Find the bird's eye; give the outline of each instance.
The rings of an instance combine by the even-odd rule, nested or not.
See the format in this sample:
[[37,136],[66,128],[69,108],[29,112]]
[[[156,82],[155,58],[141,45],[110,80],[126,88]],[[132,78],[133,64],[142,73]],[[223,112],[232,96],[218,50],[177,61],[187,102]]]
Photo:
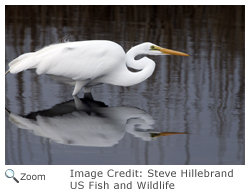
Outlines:
[[150,47],[152,51],[153,49],[154,51],[155,47],[153,45]]

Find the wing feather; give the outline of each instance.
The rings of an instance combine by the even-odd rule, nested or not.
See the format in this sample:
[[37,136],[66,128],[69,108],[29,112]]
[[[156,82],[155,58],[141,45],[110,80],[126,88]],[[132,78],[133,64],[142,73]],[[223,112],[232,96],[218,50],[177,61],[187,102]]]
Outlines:
[[38,51],[24,54],[9,63],[10,71],[12,73],[17,73],[29,69],[36,68],[37,74],[49,74],[61,76],[73,79],[74,80],[79,80],[94,79],[108,73],[116,67],[117,61],[122,60],[121,63],[125,62],[125,54],[123,49],[117,44],[113,42],[109,41],[96,41],[67,42],[51,45],[44,48]]

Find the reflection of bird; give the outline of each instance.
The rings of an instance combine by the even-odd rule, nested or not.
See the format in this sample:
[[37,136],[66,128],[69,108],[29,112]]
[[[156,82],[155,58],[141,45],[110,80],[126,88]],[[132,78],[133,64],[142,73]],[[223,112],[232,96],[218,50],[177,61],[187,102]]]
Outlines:
[[[69,80],[64,82],[71,82],[75,85],[73,95],[76,95],[83,86],[84,88],[84,92],[87,93],[91,92],[91,87],[99,84],[106,83],[121,86],[129,86],[137,84],[143,81],[152,75],[155,67],[155,62],[149,58],[145,57],[139,60],[135,60],[136,56],[141,54],[152,55],[161,55],[166,54],[171,55],[190,56],[184,53],[162,48],[151,43],[143,43],[132,48],[126,54],[121,46],[111,41],[97,40],[93,40],[91,41],[67,42],[63,43],[53,44],[35,52],[27,53],[20,56],[9,63],[9,69],[5,74],[10,72],[14,74],[29,69],[36,68],[37,75],[44,74],[49,74],[54,76],[60,76],[57,78],[63,77]],[[130,72],[127,67],[129,67],[141,71],[137,72]]]
[[20,128],[32,131],[35,134],[42,137],[48,138],[58,143],[71,145],[109,147],[118,143],[124,136],[126,132],[130,133],[137,137],[147,141],[154,139],[157,137],[178,134],[185,134],[187,133],[169,132],[160,132],[153,129],[154,120],[151,115],[140,109],[133,107],[107,107],[104,103],[87,99],[80,99],[75,96],[73,100],[56,105],[48,110],[31,113],[24,117],[16,115],[7,110],[6,110],[9,114],[9,120]]

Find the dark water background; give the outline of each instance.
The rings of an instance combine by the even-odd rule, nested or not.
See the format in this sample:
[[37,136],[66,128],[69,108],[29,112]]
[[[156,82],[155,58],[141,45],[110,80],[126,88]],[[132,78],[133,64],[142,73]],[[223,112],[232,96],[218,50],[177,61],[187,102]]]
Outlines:
[[[47,45],[58,42],[66,36],[70,41],[87,40],[110,40],[118,43],[127,51],[134,45],[144,42],[151,42],[164,47],[188,53],[191,57],[167,56],[148,56],[157,63],[154,74],[147,80],[137,85],[128,88],[109,85],[96,86],[93,90],[93,97],[95,101],[82,100],[72,97],[73,87],[56,81],[47,75],[38,76],[32,71],[26,71],[17,75],[7,74],[6,79],[6,107],[11,113],[6,112],[5,125],[5,164],[12,164],[174,164],[220,164],[224,165],[233,164],[245,164],[245,6],[239,6],[6,6],[6,22],[5,26],[6,42],[6,71],[9,62],[21,54],[37,50]],[[160,132],[171,134],[166,132],[189,133],[158,136]],[[79,112],[76,106],[77,100],[82,108]],[[83,98],[83,90],[77,97]]]

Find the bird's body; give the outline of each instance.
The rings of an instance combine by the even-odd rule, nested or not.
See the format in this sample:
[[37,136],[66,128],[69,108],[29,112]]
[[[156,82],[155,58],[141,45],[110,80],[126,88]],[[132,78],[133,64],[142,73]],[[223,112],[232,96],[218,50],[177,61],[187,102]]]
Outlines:
[[[84,92],[91,92],[91,87],[99,84],[106,83],[121,86],[129,86],[140,83],[149,77],[153,73],[155,66],[155,62],[146,57],[139,60],[134,59],[137,55],[142,54],[158,55],[165,54],[170,54],[188,56],[187,54],[161,48],[151,43],[144,43],[130,49],[126,54],[121,46],[111,41],[99,40],[93,40],[91,41],[65,42],[66,43],[53,44],[35,52],[32,52],[21,55],[9,63],[9,69],[6,74],[9,72],[15,74],[28,69],[33,69],[35,68],[38,75],[43,74],[47,74],[68,79],[75,87],[73,93],[75,96],[84,86]],[[138,72],[130,72],[127,67],[130,67],[141,71]]]

